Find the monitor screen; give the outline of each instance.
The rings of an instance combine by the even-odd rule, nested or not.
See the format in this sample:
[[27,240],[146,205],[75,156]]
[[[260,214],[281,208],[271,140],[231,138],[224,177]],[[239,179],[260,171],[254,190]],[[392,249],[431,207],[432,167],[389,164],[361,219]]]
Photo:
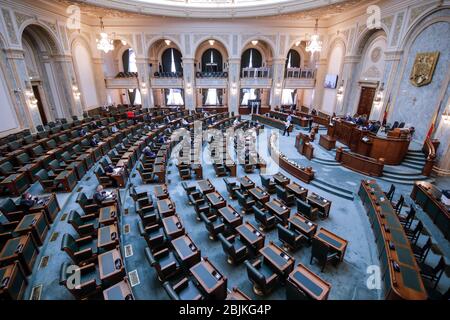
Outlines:
[[338,76],[336,75],[329,74],[327,75],[326,76],[324,86],[325,88],[336,89]]

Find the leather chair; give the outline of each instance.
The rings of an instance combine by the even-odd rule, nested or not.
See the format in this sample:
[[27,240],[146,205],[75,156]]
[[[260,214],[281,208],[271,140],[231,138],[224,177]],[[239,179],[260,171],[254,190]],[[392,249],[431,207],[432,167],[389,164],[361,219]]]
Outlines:
[[398,217],[401,224],[404,228],[409,229],[411,226],[415,218],[416,210],[414,206],[415,205],[411,205],[409,210],[405,213],[407,214],[398,214]]
[[216,176],[217,177],[227,176],[227,172],[225,166],[221,164],[214,164],[214,168]]
[[139,173],[144,184],[146,184],[153,183],[155,180],[155,176],[153,172],[148,170],[145,170],[142,164],[138,164],[137,169],[137,170]]
[[276,190],[277,197],[283,201],[286,205],[290,207],[290,206],[294,205],[294,201],[295,199],[294,194],[289,193],[286,189],[278,185],[275,186]]
[[276,187],[276,183],[269,178],[262,175],[260,175],[261,182],[263,186],[269,194],[272,194],[276,192],[275,185]]
[[219,216],[214,214],[209,216],[205,216],[207,215],[203,212],[200,212],[199,215],[200,219],[204,222],[209,233],[209,239],[214,240],[216,240],[218,234],[224,232],[225,228],[225,225],[223,221]]
[[65,285],[75,298],[80,299],[85,299],[95,297],[102,292],[101,282],[98,271],[96,265],[92,263],[79,267],[80,277],[80,285],[75,287],[67,286],[67,282],[69,278],[76,270],[72,270],[72,263],[65,262],[61,265],[60,276],[60,285]]
[[397,202],[393,202],[391,201],[393,207],[397,215],[399,215],[400,214],[404,204],[405,199],[404,199],[403,195],[400,195],[399,200]]
[[288,250],[294,251],[300,248],[303,244],[307,242],[307,238],[301,233],[296,230],[292,230],[285,227],[281,225],[277,225],[278,231],[278,237],[281,242],[282,242],[285,249]]
[[87,236],[80,238],[76,239],[70,234],[67,233],[63,235],[61,243],[61,250],[66,252],[73,262],[74,263],[80,266],[90,262],[95,262],[97,257],[97,243],[93,240],[92,236]]
[[100,208],[96,202],[91,198],[92,199],[87,198],[86,194],[84,192],[80,192],[77,197],[76,201],[82,209],[86,215],[92,214],[93,213],[97,214],[98,213]]
[[297,209],[298,213],[302,214],[310,220],[316,220],[318,216],[318,209],[316,208],[311,207],[311,205],[299,199],[296,199]]
[[424,245],[421,246],[417,244],[417,240],[416,242],[411,244],[411,248],[416,259],[419,263],[425,261],[428,254],[433,244],[432,241],[431,237],[428,237],[428,238]]
[[264,231],[265,230],[269,230],[273,229],[276,225],[277,224],[277,220],[276,216],[269,212],[267,209],[263,208],[259,208],[259,207],[254,205],[253,208],[252,206],[255,216],[255,220],[259,222],[260,228],[260,230]]
[[145,254],[147,259],[149,263],[155,270],[157,273],[159,281],[165,281],[173,276],[177,274],[181,271],[181,267],[175,256],[173,252],[171,252],[168,248],[164,248],[154,253],[152,251],[148,246],[145,250]]
[[179,281],[179,282],[172,286],[169,282],[164,282],[163,287],[168,295],[172,300],[204,300],[204,297],[200,291],[196,286],[193,281],[185,277]]
[[409,228],[404,230],[407,237],[410,241],[411,243],[415,243],[418,239],[423,229],[423,225],[422,221],[419,220],[419,221],[413,229]]
[[8,221],[6,217],[4,215],[0,215],[0,252],[1,252],[4,246],[9,239],[13,238],[17,235],[14,231],[18,225],[19,221]]
[[106,173],[102,167],[103,166],[98,166],[96,170],[95,169],[95,174],[100,184],[105,187],[113,187],[115,183],[115,182],[111,177],[111,176]]
[[2,204],[0,206],[0,211],[10,222],[15,221],[19,221],[29,212],[26,212],[10,198],[9,198],[5,200],[4,200]]
[[181,184],[187,195],[191,194],[192,192],[196,191],[196,187],[195,185],[191,186],[187,186],[189,185],[185,182],[182,182]]
[[252,208],[255,203],[255,200],[247,194],[242,193],[242,191],[240,190],[236,190],[236,195],[238,202],[242,209],[242,213],[246,213],[247,214],[252,212],[253,210],[253,208]]
[[142,221],[138,221],[137,224],[140,235],[145,239],[148,245],[152,250],[155,250],[163,246],[167,243],[168,240],[166,236],[162,227],[157,223],[150,225],[144,227]]
[[223,233],[219,233],[218,238],[222,245],[223,250],[227,255],[227,262],[230,264],[236,264],[246,259],[249,255],[249,251],[247,247],[240,239],[241,238],[234,236],[236,235],[231,235],[227,238]]
[[178,168],[180,177],[182,180],[186,180],[191,178],[191,171],[190,166],[185,165],[183,166],[179,166]]
[[58,161],[59,160],[53,159],[49,164],[49,169],[53,172],[57,174],[64,171],[65,169],[66,168],[62,167]]
[[423,278],[427,279],[435,283],[433,288],[434,290],[437,286],[441,277],[445,270],[447,266],[445,260],[445,259],[442,255],[435,267],[431,266],[427,264],[423,261],[419,263],[420,272]]
[[56,175],[52,175],[48,173],[45,169],[40,169],[36,174],[38,180],[45,192],[52,192],[58,190],[59,185],[55,180]]
[[319,264],[323,267],[321,267],[321,272],[324,272],[323,271],[326,266],[328,262],[335,262],[339,261],[338,253],[337,252],[331,253],[330,250],[329,246],[323,242],[313,237],[312,242],[312,246],[311,253],[310,264],[312,264],[314,258],[318,260]]
[[141,193],[137,193],[134,187],[130,187],[130,194],[134,201],[135,209],[138,214],[145,225],[153,224],[158,221],[158,215],[155,209],[153,202],[149,197],[146,192]]
[[388,200],[392,201],[394,193],[395,193],[395,189],[396,189],[394,184],[391,184],[390,188],[388,192],[385,192],[385,194]]
[[69,214],[68,221],[70,223],[80,236],[96,236],[98,228],[99,228],[99,224],[98,220],[94,214],[92,214],[81,216],[79,214],[76,210],[71,210]]
[[227,190],[229,194],[230,199],[236,199],[236,191],[240,189],[240,187],[234,182],[229,181],[229,179],[225,178],[223,178],[223,180],[225,183]]
[[252,263],[248,261],[248,260],[244,262],[246,266],[249,279],[253,284],[253,289],[254,293],[260,296],[268,295],[276,286],[279,282],[279,275],[267,265],[263,261],[262,259],[258,259]]

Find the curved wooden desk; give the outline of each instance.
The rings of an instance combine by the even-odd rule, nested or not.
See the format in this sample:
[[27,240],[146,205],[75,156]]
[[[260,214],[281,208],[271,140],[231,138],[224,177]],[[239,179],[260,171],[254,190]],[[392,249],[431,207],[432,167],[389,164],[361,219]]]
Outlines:
[[273,134],[269,139],[268,148],[269,146],[269,153],[273,160],[278,161],[280,167],[297,178],[301,180],[306,183],[310,183],[310,181],[314,179],[314,172],[311,167],[304,167],[289,159],[283,154],[278,151],[273,145],[273,141],[272,141],[275,137]]
[[394,210],[390,202],[382,190],[374,180],[362,180],[358,193],[365,208],[373,229],[376,244],[378,249],[381,269],[380,273],[385,286],[386,294],[386,299],[423,300],[427,299],[427,293],[421,278],[420,271],[417,264],[409,242]]
[[384,165],[383,161],[380,159],[378,160],[364,156],[354,153],[345,151],[344,152],[340,146],[336,151],[335,160],[342,164],[343,166],[366,175],[373,176],[382,176]]
[[427,182],[421,181],[415,183],[413,189],[411,193],[411,197],[416,203],[420,205],[433,221],[436,225],[443,233],[446,239],[450,239],[450,207],[445,205],[441,200],[442,193],[437,187]]
[[410,135],[398,137],[384,137],[376,135],[366,130],[360,129],[356,124],[342,120],[335,120],[333,124],[328,127],[328,135],[336,139],[340,142],[348,146],[352,152],[375,159],[384,159],[384,163],[390,165],[397,165],[402,162],[407,153],[411,139]]

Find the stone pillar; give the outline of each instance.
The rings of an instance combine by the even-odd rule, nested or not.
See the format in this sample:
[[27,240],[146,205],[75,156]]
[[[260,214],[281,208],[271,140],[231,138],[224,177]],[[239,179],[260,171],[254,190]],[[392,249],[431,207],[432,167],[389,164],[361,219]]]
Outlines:
[[195,110],[196,104],[196,99],[195,94],[196,90],[195,85],[195,69],[194,65],[195,61],[193,58],[182,58],[183,62],[184,93],[185,107],[191,110]]
[[270,106],[272,111],[276,106],[281,106],[281,102],[283,86],[284,73],[286,58],[278,58],[272,60],[272,78],[271,97],[271,101]]
[[324,91],[324,83],[327,70],[327,60],[325,59],[319,59],[319,60],[315,62],[316,74],[316,81],[314,91],[314,96],[312,106],[317,110],[321,110],[322,108],[323,97]]
[[92,59],[93,63],[93,70],[96,86],[98,101],[100,105],[108,104],[107,103],[107,98],[105,81],[105,77],[103,67],[103,59],[101,58],[94,58]]
[[232,58],[228,59],[228,66],[229,64],[228,71],[229,75],[228,80],[228,107],[230,112],[234,112],[237,116],[239,112],[240,96],[240,58]]
[[36,131],[35,127],[40,124],[42,124],[38,109],[29,109],[28,100],[25,95],[26,91],[31,89],[31,85],[29,85],[29,79],[25,63],[23,50],[9,49],[5,51],[8,71],[6,75],[10,75],[10,80],[12,81],[15,88],[14,97],[16,111],[19,116],[18,117],[19,124],[21,128],[29,128],[32,132]]
[[136,58],[136,64],[138,72],[140,91],[142,99],[142,108],[148,108],[153,107],[153,100],[150,93],[150,69],[148,59],[144,58]]
[[59,88],[59,92],[60,104],[62,104],[62,116],[65,118],[69,118],[73,115],[78,115],[80,111],[79,108],[81,105],[80,101],[76,102],[74,96],[72,85],[75,84],[75,77],[73,73],[73,67],[72,60],[71,56],[63,55],[59,55],[57,56],[53,56],[54,60],[55,72],[55,76],[57,79],[57,85]]
[[[394,89],[394,85],[396,85],[396,79],[398,75],[398,70],[400,66],[400,61],[403,55],[403,51],[391,51],[389,52],[385,52],[385,67],[384,76],[382,81],[384,84],[384,95],[382,104],[379,109],[380,109],[380,113],[377,120],[383,121],[384,113],[387,107],[389,101],[389,97],[391,97],[390,102],[392,108],[393,100],[391,96]],[[389,119],[389,113],[388,116]]]
[[361,59],[361,56],[344,56],[344,62],[342,72],[342,78],[344,81],[344,91],[343,98],[341,104],[341,110],[337,109],[337,113],[345,115],[345,114],[350,113],[353,115],[353,106],[351,105],[353,101],[351,100],[352,95],[355,95],[358,79],[357,66]]

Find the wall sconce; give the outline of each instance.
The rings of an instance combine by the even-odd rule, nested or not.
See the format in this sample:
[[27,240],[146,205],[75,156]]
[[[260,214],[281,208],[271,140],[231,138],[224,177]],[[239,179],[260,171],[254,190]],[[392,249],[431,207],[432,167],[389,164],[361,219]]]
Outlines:
[[445,123],[450,123],[450,112],[448,107],[443,113],[442,115],[442,119],[443,119]]
[[280,95],[281,93],[281,83],[277,83],[276,85],[275,92],[276,95]]
[[167,46],[170,46],[171,42],[172,41],[167,39],[163,41],[165,42]]
[[295,43],[295,47],[296,45],[297,47],[301,45],[299,44],[302,42],[298,41]]
[[252,40],[251,42],[253,46],[256,46],[258,44],[258,40]]
[[73,94],[75,99],[77,100],[80,99],[81,94],[77,85],[73,84],[72,87]]
[[147,94],[148,91],[147,90],[146,83],[144,82],[142,82],[140,90],[142,94],[145,94],[143,95]]
[[237,85],[236,83],[232,83],[231,86],[231,87],[230,91],[232,95],[236,95],[237,93]]
[[341,101],[343,97],[344,91],[344,81],[342,80],[340,85],[338,89],[337,88],[336,96],[339,101]]
[[192,87],[191,83],[187,83],[186,86],[186,93],[190,95],[192,94]]
[[374,101],[376,103],[381,103],[382,99],[383,101],[384,91],[384,83],[381,83],[375,96]]
[[216,41],[212,39],[208,41],[211,46],[213,46],[215,42]]

